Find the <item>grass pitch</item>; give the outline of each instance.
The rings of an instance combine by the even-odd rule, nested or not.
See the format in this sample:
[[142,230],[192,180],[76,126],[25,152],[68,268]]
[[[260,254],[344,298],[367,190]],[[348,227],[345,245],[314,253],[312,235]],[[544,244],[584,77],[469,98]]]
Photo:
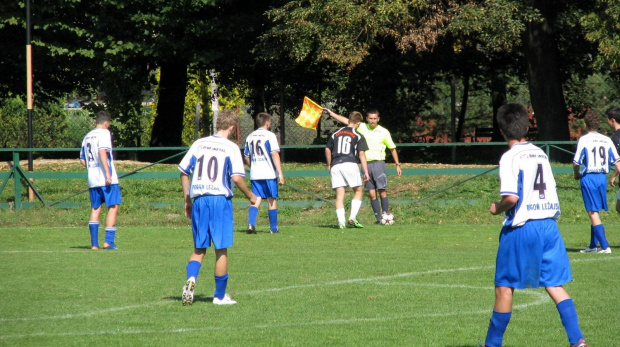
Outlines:
[[[329,225],[288,225],[278,234],[247,235],[241,228],[235,234],[235,246],[229,250],[230,276],[228,291],[239,304],[231,306],[216,306],[211,303],[213,291],[213,254],[209,251],[198,279],[195,304],[183,308],[180,297],[185,279],[185,266],[192,248],[191,233],[187,225],[176,227],[119,227],[117,237],[118,251],[90,251],[87,227],[35,227],[1,228],[0,258],[2,303],[0,307],[0,344],[10,346],[82,346],[86,345],[217,346],[259,345],[264,346],[474,346],[484,338],[494,299],[493,276],[499,219],[497,224],[453,224],[447,225],[405,224],[338,230]],[[617,275],[620,253],[619,225],[606,225],[614,254],[581,254],[577,251],[585,244],[587,225],[560,225],[569,252],[575,281],[565,286],[576,303],[582,329],[591,346],[617,346],[617,328],[620,324],[617,309],[620,305],[620,279]],[[543,289],[516,291],[514,313],[505,337],[505,346],[560,346],[568,344],[557,311]]]

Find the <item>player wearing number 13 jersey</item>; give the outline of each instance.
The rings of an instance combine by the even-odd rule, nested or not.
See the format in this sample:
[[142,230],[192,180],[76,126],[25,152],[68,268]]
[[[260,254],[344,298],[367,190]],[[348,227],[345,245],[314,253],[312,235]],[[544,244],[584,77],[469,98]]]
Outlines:
[[613,141],[608,137],[597,132],[600,125],[599,114],[591,110],[586,113],[585,120],[588,132],[579,139],[576,152],[573,159],[574,177],[580,180],[581,191],[585,207],[591,221],[590,244],[581,252],[597,252],[597,244],[600,244],[601,249],[599,253],[612,253],[605,235],[605,229],[599,214],[600,210],[608,211],[607,198],[607,182],[606,175],[609,171],[609,165],[615,165],[617,170],[620,169],[620,159]]
[[[225,305],[237,303],[226,294],[228,278],[227,248],[233,245],[233,227],[232,181],[253,204],[256,198],[246,186],[244,179],[245,174],[240,149],[237,145],[228,139],[238,121],[238,116],[233,110],[224,110],[218,115],[215,135],[200,139],[194,142],[178,166],[181,173],[181,182],[185,203],[185,216],[191,219],[194,247],[187,266],[187,280],[183,289],[182,300],[183,305],[193,304],[195,284],[206,250],[212,243],[215,250],[215,287],[213,304]],[[192,173],[191,183],[189,177]]]

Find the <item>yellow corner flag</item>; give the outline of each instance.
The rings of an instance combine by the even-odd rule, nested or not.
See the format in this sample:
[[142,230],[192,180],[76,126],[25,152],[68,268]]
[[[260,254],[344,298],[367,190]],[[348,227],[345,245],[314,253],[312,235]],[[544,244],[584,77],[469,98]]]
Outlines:
[[310,99],[306,96],[303,101],[303,105],[301,110],[299,116],[295,119],[296,123],[305,128],[316,130],[316,128],[321,116],[322,107]]

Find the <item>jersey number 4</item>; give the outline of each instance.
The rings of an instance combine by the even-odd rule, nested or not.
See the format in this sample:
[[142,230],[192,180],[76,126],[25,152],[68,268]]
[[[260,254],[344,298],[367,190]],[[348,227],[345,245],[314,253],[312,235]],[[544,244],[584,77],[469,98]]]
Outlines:
[[540,200],[541,199],[545,199],[545,196],[546,184],[544,181],[543,171],[543,167],[542,164],[538,164],[535,178],[534,183],[534,187],[533,185],[534,190],[538,190]]

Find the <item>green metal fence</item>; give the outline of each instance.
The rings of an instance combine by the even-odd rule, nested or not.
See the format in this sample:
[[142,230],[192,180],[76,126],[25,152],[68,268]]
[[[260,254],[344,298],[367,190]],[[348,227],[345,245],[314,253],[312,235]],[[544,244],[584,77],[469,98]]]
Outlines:
[[[0,208],[14,208],[18,210],[41,204],[48,207],[58,207],[63,208],[72,207],[76,204],[65,201],[77,195],[87,192],[87,188],[57,201],[47,201],[37,189],[34,179],[80,179],[87,180],[87,172],[41,172],[29,171],[20,165],[20,158],[26,158],[29,152],[35,152],[40,155],[47,153],[71,152],[76,154],[76,161],[80,148],[17,148],[13,149],[0,149],[0,154],[11,154],[12,160],[9,171],[0,172],[0,195],[12,180],[13,182],[13,203],[0,203]],[[175,170],[163,172],[141,172],[145,169],[160,163],[172,161],[180,162],[180,156],[184,155],[188,147],[167,147],[149,148],[135,147],[133,148],[114,148],[115,152],[136,152],[157,151],[168,154],[174,153],[152,163],[147,163],[138,169],[128,172],[119,172],[119,179],[167,179],[179,177],[179,172]],[[403,169],[403,175],[471,175],[475,177],[486,174],[495,173],[496,167],[451,167],[449,168],[421,168]],[[484,153],[482,147],[491,146],[507,148],[505,143],[497,143],[486,142],[482,143],[448,143],[398,144],[399,151],[410,147],[423,147],[429,149],[435,147],[444,149],[449,148],[455,153],[459,147],[481,147],[480,153]],[[549,157],[553,151],[572,155],[572,152],[565,147],[574,147],[577,143],[573,141],[557,141],[553,142],[533,142],[545,150]],[[306,177],[327,176],[328,172],[324,170],[301,170],[297,171],[285,171],[285,177]],[[32,190],[38,202],[24,202],[22,198],[22,187],[23,182]],[[322,150],[324,145],[313,145],[311,146],[282,146],[282,150]],[[553,166],[554,173],[572,173],[572,168],[564,166]],[[388,175],[396,175],[395,169],[388,169]]]

